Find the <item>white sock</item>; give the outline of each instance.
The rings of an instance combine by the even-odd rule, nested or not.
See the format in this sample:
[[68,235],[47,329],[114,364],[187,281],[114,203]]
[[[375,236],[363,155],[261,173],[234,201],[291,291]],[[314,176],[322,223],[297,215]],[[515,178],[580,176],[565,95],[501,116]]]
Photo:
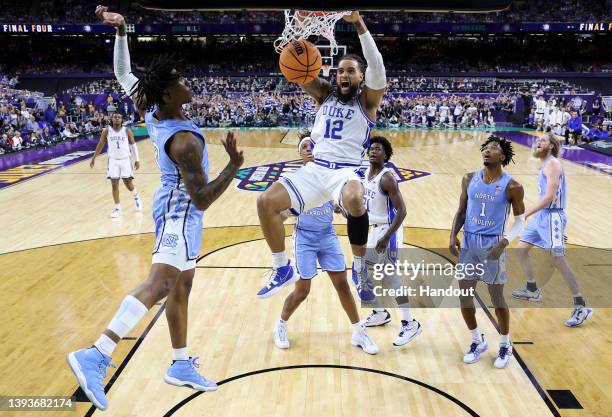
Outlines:
[[121,338],[125,337],[129,332],[142,318],[147,313],[148,309],[146,306],[132,295],[127,295],[124,299],[120,307],[107,328]]
[[363,257],[354,255],[356,256],[353,257],[353,265],[355,270],[357,271],[361,271],[362,267]]
[[134,198],[137,198],[138,197],[138,193],[135,187],[132,192],[132,196],[133,194]]
[[285,324],[288,322],[286,321],[281,318],[279,319],[279,323],[284,324]]
[[509,334],[505,335],[501,335],[500,341],[500,345],[510,345],[510,341]]
[[353,333],[356,333],[362,330],[363,328],[362,322],[361,321],[353,324],[352,323],[352,327]]
[[286,254],[283,250],[283,252],[273,253],[272,256],[273,258],[272,263],[272,267],[275,269],[286,266],[288,262],[288,259]]
[[373,310],[378,313],[381,313],[385,311],[385,308],[374,308]]
[[402,319],[408,322],[412,321],[413,319],[413,317],[411,313],[410,308],[407,307],[407,304],[403,304],[398,307],[400,307],[400,311],[402,315]]
[[121,206],[120,203],[116,203],[118,204],[115,204],[115,209],[121,210]]
[[105,355],[110,357],[116,347],[117,343],[112,340],[112,339],[105,334],[101,334],[97,341],[93,344],[99,351]]
[[176,349],[172,348],[172,356],[174,361],[181,360],[188,360],[189,356],[188,351],[186,347],[182,348]]
[[478,327],[474,328],[476,329],[470,330],[472,336],[472,340],[477,343],[481,343],[483,341],[481,332],[480,331]]

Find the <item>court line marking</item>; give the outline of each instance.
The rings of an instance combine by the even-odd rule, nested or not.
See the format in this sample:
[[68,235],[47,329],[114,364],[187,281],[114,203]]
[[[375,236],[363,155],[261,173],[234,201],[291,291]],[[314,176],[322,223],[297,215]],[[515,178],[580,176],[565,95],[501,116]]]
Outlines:
[[[401,375],[381,370],[369,368],[344,365],[310,364],[312,365],[291,365],[257,370],[244,373],[227,378],[217,383],[220,386],[236,380],[255,375],[277,371],[310,368],[324,368],[353,370],[378,374],[384,375],[412,383],[432,391],[437,394],[442,396],[457,405],[472,417],[480,417],[475,411],[455,397],[435,387],[421,381]],[[192,400],[206,392],[200,391],[194,393],[177,404],[171,409],[165,413],[163,417],[170,417],[177,411]]]

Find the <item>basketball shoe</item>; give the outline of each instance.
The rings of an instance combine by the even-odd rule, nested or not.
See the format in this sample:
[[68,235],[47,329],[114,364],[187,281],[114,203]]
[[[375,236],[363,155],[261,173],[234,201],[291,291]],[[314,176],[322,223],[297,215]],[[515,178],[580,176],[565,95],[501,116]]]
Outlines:
[[508,344],[500,344],[499,352],[497,357],[494,362],[494,367],[498,369],[503,369],[507,367],[510,360],[512,356],[512,343]]
[[379,350],[375,342],[369,337],[363,324],[360,324],[353,332],[351,340],[351,345],[361,348],[365,352],[372,355],[377,354]]
[[199,368],[199,363],[196,361],[198,358],[191,357],[187,360],[178,360],[174,361],[164,376],[164,381],[170,385],[181,386],[188,386],[198,391],[214,391],[218,389],[218,386],[215,382],[208,380],[199,373],[195,368]]
[[478,342],[473,340],[468,351],[465,354],[463,358],[463,362],[469,364],[475,363],[479,361],[481,353],[485,352],[488,348],[488,344],[483,333],[482,337],[482,341]]
[[591,317],[593,313],[593,309],[588,307],[576,306],[573,310],[570,319],[565,321],[565,325],[569,327],[575,327],[579,326],[590,317]]
[[117,218],[121,216],[121,209],[117,207],[115,207],[110,216],[112,218]]
[[401,321],[402,325],[402,329],[393,343],[394,346],[401,346],[406,344],[412,340],[421,333],[422,327],[419,322],[414,319],[410,321],[403,320]]
[[115,368],[115,365],[111,363],[111,357],[102,354],[96,347],[86,349],[82,349],[68,354],[67,359],[69,366],[76,377],[81,388],[89,400],[100,410],[105,410],[108,406],[108,402],[105,395],[103,382],[106,375],[106,371],[109,366]]
[[139,212],[142,211],[142,202],[139,196],[136,196],[134,197],[136,210]]
[[290,345],[287,335],[287,323],[283,321],[279,320],[275,325],[274,332],[274,341],[276,346],[280,349],[289,349]]
[[368,270],[367,266],[365,262],[364,261],[360,272],[356,270],[353,263],[352,270],[352,281],[356,288],[358,296],[362,302],[368,303],[374,301],[376,297],[373,290],[374,286],[372,282],[369,281],[368,276]]
[[275,295],[281,288],[294,282],[297,280],[298,276],[289,260],[287,265],[277,269],[273,269],[268,282],[266,286],[260,289],[257,294],[258,298],[264,299]]
[[536,291],[531,291],[526,288],[515,290],[511,294],[514,299],[515,298],[535,302],[541,301],[542,297],[541,289],[537,287]]
[[385,309],[386,310],[380,311],[373,310],[373,312],[366,318],[365,323],[365,327],[374,327],[384,325],[391,321],[391,316],[389,312]]

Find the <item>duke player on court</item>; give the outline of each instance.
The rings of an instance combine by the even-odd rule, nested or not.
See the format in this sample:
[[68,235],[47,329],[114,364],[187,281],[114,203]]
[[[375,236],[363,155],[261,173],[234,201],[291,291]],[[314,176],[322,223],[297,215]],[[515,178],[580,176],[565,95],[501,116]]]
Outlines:
[[114,53],[114,68],[116,77],[124,90],[131,95],[140,113],[144,115],[161,173],[161,186],[155,195],[153,212],[156,228],[156,240],[150,273],[147,280],[127,295],[108,326],[91,348],[82,349],[68,354],[68,362],[82,389],[95,406],[103,410],[108,406],[103,384],[107,367],[111,365],[111,355],[120,339],[125,337],[155,303],[166,297],[166,315],[169,327],[173,360],[163,379],[167,383],[179,386],[189,386],[200,391],[214,391],[218,385],[199,374],[196,358],[190,357],[186,346],[188,301],[201,241],[203,212],[226,190],[243,161],[242,152],[237,150],[235,138],[229,132],[223,144],[230,158],[230,162],[214,181],[208,182],[208,155],[204,138],[195,124],[182,113],[182,105],[191,102],[192,94],[175,70],[173,60],[161,58],[154,62],[140,79],[132,75],[124,19],[120,14],[106,12],[106,7],[98,6],[96,13],[102,21],[118,28]]
[[126,187],[133,195],[137,212],[142,210],[142,202],[133,183],[133,172],[132,168],[131,155],[134,155],[134,169],[138,170],[140,166],[138,151],[137,146],[132,131],[127,127],[122,126],[123,116],[119,113],[114,113],[111,119],[111,125],[103,130],[90,163],[90,168],[94,167],[96,157],[101,153],[105,145],[108,144],[108,163],[107,178],[111,180],[113,198],[116,206],[111,214],[112,219],[121,216],[121,209],[119,193],[119,179],[122,179]]
[[[368,151],[370,166],[365,172],[363,181],[365,189],[365,203],[371,227],[368,237],[367,247],[373,249],[378,253],[384,254],[383,262],[395,263],[398,258],[398,249],[403,247],[403,229],[402,225],[406,215],[406,207],[396,179],[390,169],[384,166],[389,161],[393,154],[392,144],[386,138],[379,136],[372,136],[370,140],[370,145]],[[402,315],[401,324],[401,330],[393,344],[397,346],[405,345],[421,332],[421,325],[412,316],[409,306],[407,297],[401,296],[395,299]],[[377,297],[374,301],[375,307],[372,314],[366,319],[366,327],[372,327],[386,324],[391,321],[391,314],[383,307]],[[397,276],[392,275],[385,277],[387,288],[399,288],[401,284]]]
[[[503,286],[507,282],[506,263],[506,246],[519,235],[524,223],[523,187],[501,168],[509,164],[514,154],[511,142],[496,136],[490,136],[481,147],[484,168],[476,172],[465,175],[462,181],[462,191],[458,210],[454,217],[449,246],[451,252],[456,256],[459,249],[459,263],[462,264],[465,277],[459,280],[459,287],[464,291],[474,291],[478,280],[485,282],[493,302],[501,334],[499,353],[493,365],[497,368],[506,368],[512,356],[512,346],[509,335],[509,310],[503,295]],[[463,358],[464,362],[470,364],[479,361],[480,355],[488,349],[488,343],[478,328],[473,296],[460,296],[462,316],[472,335],[472,342],[468,351]],[[510,231],[505,235],[505,226],[510,210],[512,205],[515,220]],[[463,240],[460,244],[457,235],[463,226],[464,232]]]
[[528,224],[521,235],[517,249],[523,270],[527,278],[526,288],[513,291],[512,296],[516,298],[537,302],[542,299],[541,289],[537,287],[533,266],[528,251],[534,246],[547,250],[552,257],[555,268],[559,270],[572,292],[574,307],[570,318],[564,322],[569,327],[579,326],[593,314],[593,309],[588,307],[580,289],[577,277],[567,262],[565,255],[564,237],[567,220],[565,211],[567,195],[567,186],[566,177],[558,157],[560,146],[558,139],[552,134],[547,134],[537,139],[534,155],[541,160],[541,167],[538,176],[538,193],[540,198],[537,203],[526,211],[526,217],[535,216]]
[[[312,280],[317,274],[317,261],[328,274],[335,288],[343,308],[352,324],[352,333],[351,344],[361,348],[367,353],[375,355],[378,351],[378,347],[369,337],[359,320],[359,314],[348,283],[344,257],[333,224],[334,203],[329,201],[320,206],[299,214],[294,226],[293,241],[293,258],[297,273],[295,287],[285,300],[280,319],[275,325],[274,334],[274,342],[277,347],[283,349],[289,348],[290,344],[287,334],[287,323],[290,317],[309,294]],[[299,152],[304,164],[313,163],[313,158],[311,150],[311,141],[309,136],[303,136],[298,146]]]
[[[367,64],[366,70],[361,58],[355,55],[346,55],[339,60],[336,78],[336,87],[319,77],[300,87],[316,100],[317,111],[311,137],[314,144],[314,163],[310,163],[276,182],[257,199],[258,213],[263,233],[273,255],[273,271],[268,284],[257,293],[260,298],[276,287],[281,287],[290,282],[295,272],[286,255],[284,230],[281,212],[290,208],[301,213],[331,200],[339,204],[347,214],[347,231],[353,254],[353,267],[360,283],[367,281],[367,270],[363,258],[365,254],[369,224],[363,200],[364,190],[359,177],[355,171],[359,168],[367,147],[371,130],[375,125],[376,113],[386,88],[386,75],[382,57],[358,12],[354,11],[351,15],[343,17],[346,21],[352,22],[357,30]],[[360,284],[359,293],[362,298],[372,298],[371,290]]]

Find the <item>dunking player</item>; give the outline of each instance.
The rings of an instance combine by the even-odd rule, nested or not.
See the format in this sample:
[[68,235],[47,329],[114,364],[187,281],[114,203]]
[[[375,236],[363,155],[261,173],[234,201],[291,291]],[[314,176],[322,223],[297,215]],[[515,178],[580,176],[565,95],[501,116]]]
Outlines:
[[[392,144],[385,138],[381,136],[372,136],[370,140],[368,152],[370,167],[366,170],[363,181],[365,189],[365,203],[371,227],[369,234],[367,247],[384,254],[383,262],[395,263],[398,258],[397,250],[403,246],[403,229],[402,224],[406,214],[406,207],[396,179],[390,169],[385,167],[385,163],[389,161],[393,154]],[[412,316],[408,303],[408,297],[400,296],[395,299],[402,315],[401,324],[401,330],[393,344],[397,346],[405,345],[421,332],[421,325]],[[366,320],[365,325],[369,327],[383,325],[391,321],[390,313],[381,306],[380,301],[377,297],[374,301],[375,308],[373,312]],[[396,275],[386,276],[387,287],[399,288],[400,284]]]
[[363,60],[355,55],[345,55],[338,63],[335,88],[326,80],[318,78],[302,86],[303,90],[314,98],[317,104],[317,111],[311,138],[314,143],[314,162],[307,164],[295,172],[282,178],[258,198],[258,213],[262,230],[273,255],[273,272],[267,285],[258,292],[258,296],[263,297],[269,292],[290,282],[295,272],[285,253],[284,229],[281,212],[290,208],[300,213],[320,205],[329,200],[336,202],[348,213],[347,230],[353,253],[353,271],[359,278],[360,286],[359,293],[362,298],[370,298],[373,292],[367,283],[367,271],[363,258],[367,241],[369,222],[363,199],[364,193],[363,186],[355,171],[360,165],[368,144],[371,129],[375,126],[376,113],[386,88],[386,76],[382,56],[358,12],[354,11],[351,15],[343,17],[347,21],[353,23],[358,33],[367,65],[364,76]]
[[[311,281],[317,274],[317,259],[322,267],[328,274],[335,288],[341,303],[353,327],[351,342],[354,346],[358,346],[367,353],[375,355],[378,351],[378,347],[369,337],[359,320],[359,315],[347,279],[344,257],[333,224],[333,218],[334,204],[329,201],[322,205],[299,214],[294,227],[293,240],[293,254],[295,266],[299,277],[293,290],[285,300],[280,319],[275,325],[274,334],[275,345],[279,348],[284,349],[289,348],[290,343],[287,334],[287,322],[296,309],[306,298],[310,291]],[[298,145],[300,156],[305,164],[313,163],[310,137],[305,134]]]
[[[512,346],[509,336],[509,310],[503,296],[503,287],[507,281],[505,247],[519,235],[524,223],[523,187],[501,168],[509,164],[514,154],[511,142],[496,136],[490,136],[481,147],[484,168],[476,172],[464,175],[462,182],[462,190],[459,207],[454,218],[450,239],[450,251],[456,256],[459,249],[459,263],[464,264],[465,278],[458,281],[462,290],[474,290],[479,279],[486,283],[494,306],[501,333],[499,353],[494,363],[495,368],[506,368],[512,356]],[[460,302],[462,315],[472,335],[472,342],[468,351],[464,356],[463,361],[470,364],[479,361],[481,353],[487,350],[488,344],[478,328],[473,296],[462,296]],[[505,225],[509,212],[511,204],[515,219],[509,234],[504,234]],[[456,234],[464,227],[464,241],[460,244]]]
[[101,153],[106,143],[108,143],[108,167],[107,176],[111,181],[113,198],[115,205],[114,209],[111,214],[112,219],[121,216],[121,209],[119,193],[119,179],[121,178],[127,188],[133,195],[137,211],[142,211],[142,203],[133,183],[133,172],[130,154],[134,155],[134,169],[138,170],[140,166],[138,151],[136,143],[131,129],[122,126],[123,116],[119,113],[114,113],[111,119],[112,121],[111,126],[104,129],[101,135],[90,163],[90,168],[94,167],[96,157]]
[[574,308],[570,317],[564,324],[570,327],[579,326],[593,314],[593,309],[586,306],[585,300],[581,293],[576,275],[569,266],[565,257],[564,238],[565,228],[567,220],[565,211],[567,194],[567,185],[565,175],[558,157],[560,146],[559,142],[553,134],[547,134],[537,139],[534,155],[541,160],[541,166],[538,177],[538,192],[540,200],[526,211],[526,217],[535,215],[534,219],[530,221],[521,235],[517,249],[523,270],[527,278],[527,284],[526,288],[513,291],[512,296],[516,298],[538,302],[542,297],[541,291],[537,286],[532,263],[528,252],[533,246],[537,246],[548,251],[552,257],[554,265],[563,276],[573,295]]
[[161,171],[161,186],[154,197],[153,214],[156,226],[156,240],[150,273],[147,280],[127,295],[110,323],[91,348],[68,353],[68,362],[84,392],[97,408],[106,409],[108,404],[104,391],[103,382],[107,367],[111,365],[111,355],[117,344],[137,323],[155,303],[167,297],[166,312],[172,345],[173,362],[163,378],[171,385],[188,386],[201,391],[217,390],[217,385],[199,374],[196,359],[189,356],[186,346],[188,299],[195,271],[195,260],[200,250],[203,213],[227,188],[243,161],[242,152],[237,150],[235,138],[229,132],[223,144],[230,158],[230,162],[214,181],[208,182],[208,154],[204,139],[196,125],[183,114],[182,105],[191,101],[192,94],[174,68],[175,61],[165,58],[155,61],[140,80],[132,75],[124,19],[120,14],[106,12],[106,7],[98,6],[96,13],[103,22],[117,27],[114,54],[114,68],[117,79],[125,91],[130,94],[141,114],[145,113],[145,122],[155,150],[156,159]]

